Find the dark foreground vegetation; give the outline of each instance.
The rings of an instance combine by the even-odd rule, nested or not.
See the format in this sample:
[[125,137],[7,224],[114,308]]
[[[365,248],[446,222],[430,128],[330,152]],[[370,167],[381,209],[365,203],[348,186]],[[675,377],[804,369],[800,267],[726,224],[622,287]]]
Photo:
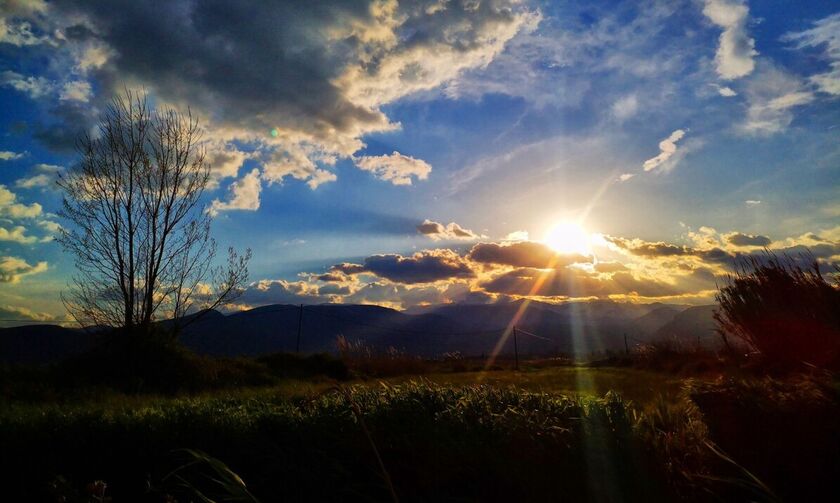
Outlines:
[[[779,498],[811,500],[837,493],[834,481],[840,474],[834,460],[839,442],[833,421],[838,411],[837,392],[814,381],[803,380],[795,384],[766,381],[688,386],[679,401],[653,403],[641,409],[611,393],[601,398],[579,398],[481,386],[453,388],[419,382],[396,386],[334,388],[316,396],[290,399],[267,392],[194,398],[149,399],[143,406],[93,403],[75,406],[10,406],[0,414],[3,473],[9,477],[3,491],[19,496],[18,501],[47,499],[51,491],[73,501],[91,501],[84,494],[90,481],[103,480],[113,501],[189,501],[201,501],[199,493],[213,501],[344,500],[392,500],[392,491],[403,501],[488,501],[609,500],[644,501],[728,499],[770,501]],[[247,484],[248,497],[235,475],[223,476],[200,453],[179,451],[184,445],[223,461]],[[808,428],[795,418],[800,413],[809,413]]]
[[317,501],[840,501],[840,427],[840,384],[835,373],[840,342],[838,287],[822,277],[818,266],[803,270],[796,261],[770,258],[734,276],[719,294],[719,326],[725,342],[718,351],[663,343],[588,362],[555,359],[515,362],[504,360],[489,364],[450,353],[432,362],[394,351],[378,353],[346,340],[339,340],[340,356],[275,354],[252,358],[215,358],[192,354],[169,336],[113,337],[94,351],[46,368],[0,368],[0,463],[4,497],[11,501],[116,502]]

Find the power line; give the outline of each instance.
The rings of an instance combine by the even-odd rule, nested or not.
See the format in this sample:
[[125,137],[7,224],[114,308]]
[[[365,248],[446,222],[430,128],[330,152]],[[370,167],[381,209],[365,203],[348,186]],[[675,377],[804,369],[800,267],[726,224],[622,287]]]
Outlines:
[[551,339],[531,333],[521,329],[517,327],[516,329],[518,333],[521,333],[532,337],[550,342],[555,342],[551,340]]

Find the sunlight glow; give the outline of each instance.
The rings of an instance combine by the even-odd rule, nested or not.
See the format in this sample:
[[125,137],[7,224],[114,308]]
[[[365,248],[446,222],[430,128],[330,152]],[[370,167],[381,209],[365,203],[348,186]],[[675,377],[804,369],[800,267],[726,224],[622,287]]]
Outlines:
[[590,255],[592,236],[588,233],[576,222],[566,221],[558,224],[551,228],[545,235],[543,239],[544,243],[559,253],[570,254],[575,253],[583,255]]

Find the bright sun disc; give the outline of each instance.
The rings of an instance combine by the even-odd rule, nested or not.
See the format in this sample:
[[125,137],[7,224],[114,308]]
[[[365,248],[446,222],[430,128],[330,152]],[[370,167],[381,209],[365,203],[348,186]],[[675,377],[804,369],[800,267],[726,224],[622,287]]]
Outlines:
[[562,222],[549,230],[544,237],[543,242],[556,251],[562,253],[570,254],[575,253],[583,255],[591,255],[590,239],[590,235],[578,224],[571,222]]

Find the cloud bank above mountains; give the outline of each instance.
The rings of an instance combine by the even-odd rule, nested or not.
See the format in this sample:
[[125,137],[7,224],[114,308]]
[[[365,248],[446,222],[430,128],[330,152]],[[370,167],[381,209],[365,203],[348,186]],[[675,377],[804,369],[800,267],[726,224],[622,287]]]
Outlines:
[[359,263],[346,262],[333,265],[325,273],[300,273],[298,281],[266,280],[253,283],[233,309],[243,309],[269,303],[302,302],[374,303],[399,308],[454,302],[484,303],[529,298],[550,302],[597,299],[640,302],[708,303],[713,301],[716,285],[742,261],[751,258],[764,259],[766,250],[800,259],[812,256],[827,274],[840,264],[840,227],[773,241],[769,237],[738,232],[721,233],[707,226],[685,234],[683,243],[655,242],[611,236],[601,236],[591,255],[560,253],[537,241],[479,242],[460,252],[449,248],[423,250],[410,255],[390,254],[369,256]]

